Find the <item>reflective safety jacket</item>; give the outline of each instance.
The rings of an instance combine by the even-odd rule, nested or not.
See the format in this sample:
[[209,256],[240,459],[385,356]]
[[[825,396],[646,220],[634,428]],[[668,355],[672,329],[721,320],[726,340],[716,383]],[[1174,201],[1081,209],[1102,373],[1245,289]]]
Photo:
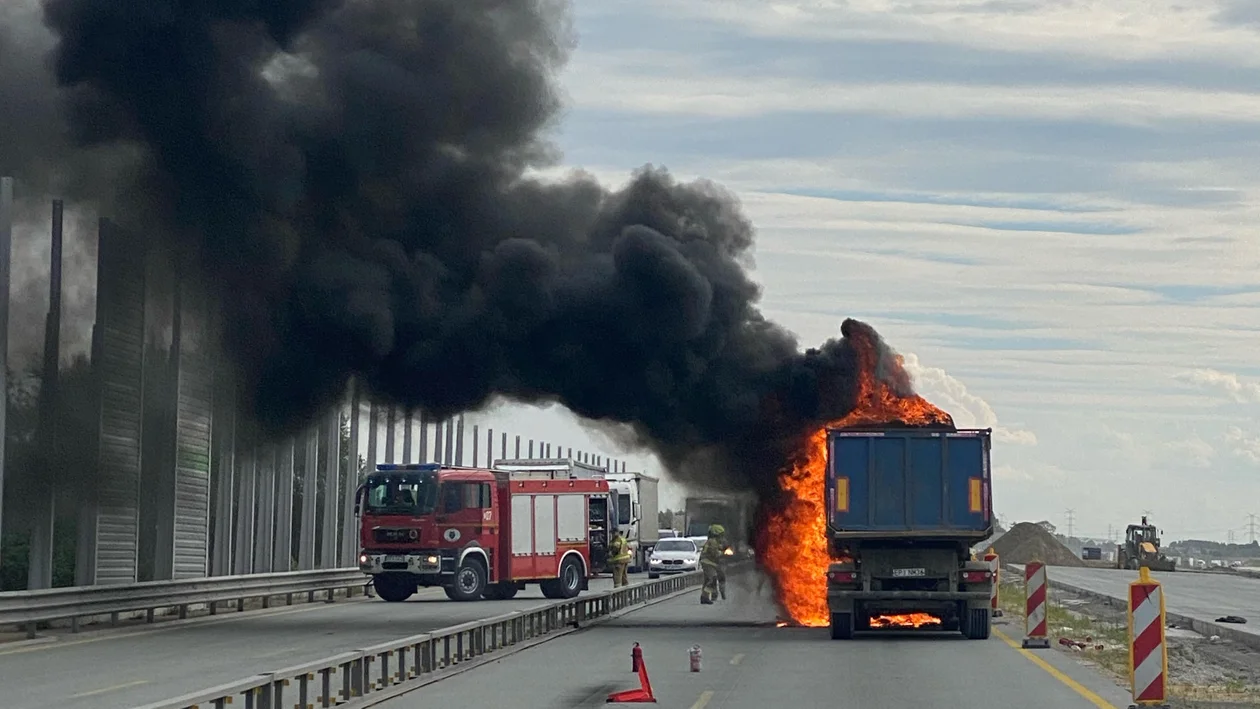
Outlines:
[[724,560],[724,545],[715,537],[709,537],[702,547],[700,553],[700,561],[702,565],[718,566],[723,564]]
[[632,557],[628,543],[624,537],[617,536],[610,543],[610,561],[615,564],[620,563],[628,563]]

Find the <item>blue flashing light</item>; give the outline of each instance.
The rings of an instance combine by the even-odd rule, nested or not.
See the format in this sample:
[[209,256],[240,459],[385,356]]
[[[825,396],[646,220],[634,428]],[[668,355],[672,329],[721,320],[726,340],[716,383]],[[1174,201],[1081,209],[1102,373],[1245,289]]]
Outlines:
[[418,472],[438,472],[441,468],[441,464],[435,463],[421,463],[417,464],[377,464],[375,469],[379,472],[397,471]]

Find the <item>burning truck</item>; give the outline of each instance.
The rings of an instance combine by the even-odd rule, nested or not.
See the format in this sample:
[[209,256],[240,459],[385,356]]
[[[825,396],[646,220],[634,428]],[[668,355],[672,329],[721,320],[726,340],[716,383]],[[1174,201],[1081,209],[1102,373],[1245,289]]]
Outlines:
[[760,560],[775,580],[780,605],[793,624],[812,627],[829,626],[833,639],[847,639],[856,631],[882,627],[921,627],[962,631],[968,638],[983,639],[990,635],[989,599],[994,580],[986,564],[971,560],[970,546],[992,534],[991,430],[957,430],[951,416],[914,393],[901,360],[870,327],[856,322],[845,335],[855,345],[857,386],[855,407],[847,416],[815,431],[805,443],[799,457],[778,476],[784,500],[768,513]]

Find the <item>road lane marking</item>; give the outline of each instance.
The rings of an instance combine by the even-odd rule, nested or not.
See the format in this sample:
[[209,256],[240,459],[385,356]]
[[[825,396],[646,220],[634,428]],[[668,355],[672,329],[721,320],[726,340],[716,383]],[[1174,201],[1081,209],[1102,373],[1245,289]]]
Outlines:
[[991,631],[1007,644],[1060,682],[1100,709],[1118,709],[1115,706],[1048,663],[1034,653],[1024,648],[1001,631],[995,628]]
[[712,698],[714,692],[710,690],[705,690],[699,697],[693,705],[691,705],[690,709],[704,709],[708,704]]
[[83,692],[77,694],[71,695],[72,699],[84,698],[138,686],[148,684],[149,680],[136,680],[129,682],[120,684],[100,689]]
[[730,661],[730,665],[739,665],[745,657],[745,653],[739,653],[734,656]]

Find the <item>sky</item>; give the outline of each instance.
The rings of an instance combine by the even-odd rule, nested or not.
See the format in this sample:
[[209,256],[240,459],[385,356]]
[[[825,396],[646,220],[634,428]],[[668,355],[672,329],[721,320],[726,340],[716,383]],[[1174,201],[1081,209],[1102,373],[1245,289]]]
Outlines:
[[[708,177],[736,191],[759,230],[754,273],[764,287],[764,312],[794,331],[805,346],[833,337],[846,315],[870,321],[906,359],[919,391],[965,425],[994,427],[995,508],[1008,520],[1048,520],[1066,531],[1070,509],[1075,533],[1105,536],[1149,512],[1167,538],[1248,539],[1247,514],[1260,513],[1260,238],[1260,5],[1252,2],[1141,0],[793,0],[579,1],[574,21],[580,44],[562,79],[570,103],[554,134],[567,166],[581,166],[614,185],[643,163],[663,164],[682,177]],[[583,432],[560,412],[498,411],[503,424],[579,441]]]
[[[568,105],[552,136],[564,155],[554,174],[579,166],[615,186],[644,164],[664,165],[680,177],[713,179],[736,192],[758,229],[754,275],[763,286],[762,310],[797,334],[803,347],[837,336],[843,317],[868,320],[905,358],[920,393],[952,414],[959,425],[994,427],[995,508],[1005,520],[1050,521],[1066,531],[1070,509],[1075,533],[1104,537],[1148,512],[1169,539],[1248,539],[1247,518],[1260,506],[1260,240],[1253,235],[1260,219],[1260,4],[1250,0],[757,0],[578,0],[573,20],[579,44],[561,79]],[[562,410],[503,405],[468,415],[472,424],[608,455],[665,478],[664,503],[676,506],[684,494],[648,455],[624,450]],[[47,252],[15,250],[15,279]],[[69,249],[84,276],[93,269],[91,248]],[[68,308],[90,313],[91,296],[69,293]],[[30,321],[42,325],[42,300],[32,298]]]

